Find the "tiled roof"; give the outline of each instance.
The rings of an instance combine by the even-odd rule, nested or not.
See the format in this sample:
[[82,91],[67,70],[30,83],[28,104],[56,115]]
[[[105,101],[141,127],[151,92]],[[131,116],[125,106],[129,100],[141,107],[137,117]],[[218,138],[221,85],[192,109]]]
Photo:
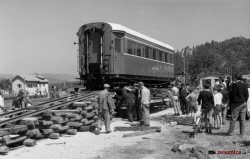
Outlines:
[[40,75],[17,75],[13,80],[18,76],[25,80],[26,81],[30,81],[41,82],[45,82],[45,83],[49,82],[47,79]]

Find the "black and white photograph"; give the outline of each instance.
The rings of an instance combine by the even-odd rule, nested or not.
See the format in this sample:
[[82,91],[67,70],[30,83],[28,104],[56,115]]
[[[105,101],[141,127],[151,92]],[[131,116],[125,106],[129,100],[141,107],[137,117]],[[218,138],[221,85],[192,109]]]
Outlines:
[[0,0],[0,159],[7,159],[238,159],[250,159],[250,0],[244,0]]

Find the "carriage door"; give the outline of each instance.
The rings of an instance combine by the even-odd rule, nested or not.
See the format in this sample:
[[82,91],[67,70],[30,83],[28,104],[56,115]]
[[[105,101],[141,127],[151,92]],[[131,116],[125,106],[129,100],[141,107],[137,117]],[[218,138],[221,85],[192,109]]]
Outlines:
[[88,39],[89,41],[89,59],[88,57],[89,61],[89,72],[94,74],[98,74],[100,73],[101,57],[101,31],[90,32]]
[[124,42],[123,43],[123,38],[121,38],[125,35],[121,33],[114,33],[115,37],[114,38],[115,47],[114,48],[114,74],[122,74],[124,73],[123,60],[123,51],[122,53],[123,48],[122,45]]

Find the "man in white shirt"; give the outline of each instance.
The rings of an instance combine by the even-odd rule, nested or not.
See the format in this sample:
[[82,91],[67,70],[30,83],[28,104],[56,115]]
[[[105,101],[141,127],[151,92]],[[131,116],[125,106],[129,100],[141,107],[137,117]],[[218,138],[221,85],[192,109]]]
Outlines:
[[220,92],[221,91],[221,87],[219,86],[217,86],[213,88],[214,92],[214,115],[213,113],[214,117],[214,120],[215,124],[214,124],[216,129],[220,129],[222,125],[222,106],[223,106],[222,102],[223,96]]
[[145,87],[143,82],[140,82],[138,83],[141,89],[141,102],[142,114],[143,120],[142,125],[149,126],[150,126],[150,116],[149,112],[150,102],[150,91],[149,89]]

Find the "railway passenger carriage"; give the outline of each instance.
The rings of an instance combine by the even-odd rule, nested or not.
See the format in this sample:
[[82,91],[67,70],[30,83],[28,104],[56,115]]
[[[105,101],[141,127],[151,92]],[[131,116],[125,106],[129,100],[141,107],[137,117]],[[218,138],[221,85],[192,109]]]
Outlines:
[[77,34],[79,38],[78,70],[80,75],[80,78],[88,88],[101,87],[103,83],[107,82],[114,86],[129,84],[132,84],[139,81],[144,81],[147,85],[166,84],[174,79],[174,68],[173,59],[174,49],[170,46],[154,39],[118,24],[98,22],[96,23],[91,23],[83,25],[79,30]]

